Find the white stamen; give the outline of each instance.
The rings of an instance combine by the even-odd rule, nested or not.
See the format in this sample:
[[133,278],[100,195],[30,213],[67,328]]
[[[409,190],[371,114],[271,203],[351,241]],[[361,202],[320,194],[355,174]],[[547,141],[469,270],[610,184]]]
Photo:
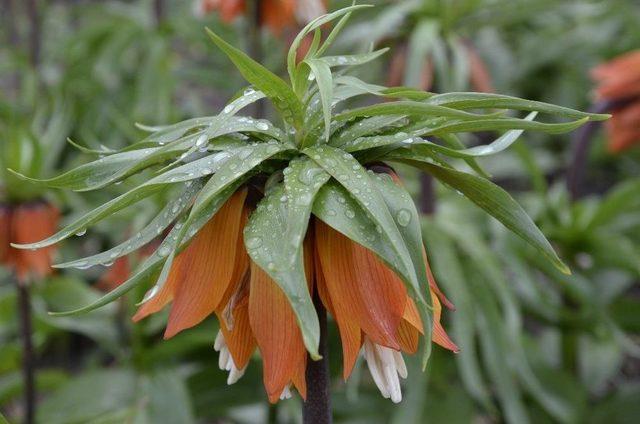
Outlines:
[[224,371],[229,371],[227,382],[228,386],[236,382],[244,375],[246,368],[238,369],[231,355],[223,335],[222,331],[219,331],[214,342],[214,350],[219,351],[219,360],[218,364],[220,369]]
[[373,379],[383,397],[389,398],[395,403],[399,403],[402,399],[401,388],[399,378],[407,378],[407,369],[402,356],[400,352],[374,343],[365,336],[363,347],[366,361]]
[[284,400],[289,399],[292,397],[291,388],[291,384],[289,384],[286,386],[285,387],[280,395],[280,400]]

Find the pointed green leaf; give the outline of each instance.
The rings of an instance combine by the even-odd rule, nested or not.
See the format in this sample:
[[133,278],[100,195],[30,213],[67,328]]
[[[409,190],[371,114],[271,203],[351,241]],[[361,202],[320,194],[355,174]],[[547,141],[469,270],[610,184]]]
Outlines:
[[186,209],[190,206],[193,199],[202,186],[202,182],[200,180],[184,182],[185,187],[182,193],[176,198],[168,202],[162,210],[142,229],[129,239],[106,251],[101,253],[67,262],[53,265],[54,268],[75,268],[84,269],[96,265],[103,265],[107,266],[115,260],[136,250],[155,239]]
[[[276,282],[288,299],[295,314],[306,347],[313,359],[319,359],[318,347],[320,335],[319,321],[309,291],[305,275],[302,249],[298,249],[295,253],[293,264],[289,265],[289,258],[282,258],[282,236],[287,230],[287,219],[290,215],[288,208],[293,199],[288,200],[282,185],[278,185],[269,192],[259,203],[256,209],[251,215],[244,231],[244,241],[251,259],[258,265]],[[288,266],[281,267],[283,261]]]
[[452,169],[448,169],[431,163],[408,159],[402,159],[403,162],[429,173],[465,196],[487,212],[516,234],[540,251],[563,273],[570,274],[570,270],[560,259],[546,238],[518,203],[504,190],[486,179]]
[[328,146],[306,148],[303,153],[309,156],[347,189],[350,193],[367,212],[386,237],[410,276],[410,284],[420,303],[425,304],[424,297],[419,288],[420,284],[419,279],[415,272],[408,248],[397,225],[376,185],[372,180],[371,176],[356,159],[344,151]]
[[447,117],[468,120],[495,117],[495,115],[480,115],[461,111],[445,107],[407,100],[377,104],[353,109],[336,115],[333,119],[340,120],[345,120],[356,117],[384,115],[415,115],[426,116]]
[[542,113],[546,113],[578,119],[587,118],[591,120],[599,121],[608,119],[611,115],[589,113],[547,103],[522,99],[504,95],[488,93],[467,92],[447,93],[436,95],[426,100],[426,104],[441,105],[457,109],[487,109],[491,108],[500,109],[508,109],[528,111],[536,111]]
[[89,212],[64,228],[57,233],[39,242],[13,246],[23,249],[34,249],[49,246],[80,232],[86,231],[87,227],[111,215],[116,212],[166,188],[167,185],[197,179],[215,172],[231,155],[226,152],[219,152],[173,169],[150,180]]
[[297,128],[301,126],[303,119],[302,105],[291,88],[286,82],[259,63],[252,59],[244,53],[229,44],[217,35],[207,28],[207,33],[214,42],[232,61],[247,81],[259,89],[271,99],[274,105],[282,115],[285,121]]
[[324,137],[325,141],[328,141],[331,122],[331,111],[333,95],[333,89],[332,74],[328,64],[321,59],[306,59],[305,63],[309,66],[317,84],[322,105],[322,109],[324,120]]

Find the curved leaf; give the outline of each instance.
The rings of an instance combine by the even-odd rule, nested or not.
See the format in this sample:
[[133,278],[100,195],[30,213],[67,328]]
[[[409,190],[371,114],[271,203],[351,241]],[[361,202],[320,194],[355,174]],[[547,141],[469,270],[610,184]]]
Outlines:
[[251,215],[244,231],[244,241],[251,259],[258,265],[276,282],[288,299],[296,316],[305,346],[313,359],[319,359],[318,347],[320,335],[319,321],[309,291],[305,275],[302,249],[296,249],[293,263],[281,268],[280,263],[289,263],[289,259],[282,259],[282,236],[287,230],[287,219],[290,215],[289,210],[289,205],[294,199],[288,201],[283,187],[279,184],[261,200],[256,209]]

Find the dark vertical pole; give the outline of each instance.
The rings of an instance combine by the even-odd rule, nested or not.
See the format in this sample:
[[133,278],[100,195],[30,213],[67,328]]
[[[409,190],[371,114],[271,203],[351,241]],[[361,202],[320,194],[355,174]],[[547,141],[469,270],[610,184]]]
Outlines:
[[427,215],[434,215],[436,208],[436,203],[435,190],[433,178],[430,174],[425,173],[421,173],[420,178],[420,200],[419,204],[420,208],[420,212]]
[[319,353],[323,358],[315,362],[308,356],[306,374],[307,394],[307,398],[303,405],[303,422],[306,424],[327,424],[332,423],[331,404],[330,392],[329,388],[330,384],[330,379],[328,365],[327,330],[327,316],[326,311],[317,293],[314,294],[314,304],[319,317],[320,331]]
[[160,26],[163,22],[165,18],[165,13],[166,13],[164,0],[154,0],[153,3],[154,15],[157,27],[158,26]]
[[[589,121],[573,133],[571,141],[572,147],[571,158],[566,177],[566,185],[572,201],[578,200],[583,194],[583,185],[589,152],[594,139],[594,135],[600,126],[601,122],[597,121]],[[589,111],[593,113],[604,113],[614,108],[616,104],[609,102],[601,102],[592,106]]]
[[24,405],[24,424],[33,424],[35,419],[35,381],[34,377],[35,359],[32,340],[31,301],[29,287],[27,283],[16,281],[18,298],[20,329],[22,344],[22,358]]
[[26,0],[27,14],[30,22],[29,39],[29,55],[31,64],[35,69],[39,66],[41,54],[41,18],[38,6],[38,0]]
[[[263,57],[261,34],[261,25],[262,21],[261,10],[261,0],[255,0],[247,2],[247,16],[249,44],[248,48],[250,57],[261,64]],[[260,100],[254,103],[254,117],[259,118],[264,118],[264,102]]]

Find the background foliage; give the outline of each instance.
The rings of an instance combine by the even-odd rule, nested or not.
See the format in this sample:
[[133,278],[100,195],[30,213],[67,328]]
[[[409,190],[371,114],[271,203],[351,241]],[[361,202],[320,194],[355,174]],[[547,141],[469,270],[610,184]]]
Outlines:
[[[398,406],[382,401],[365,371],[345,385],[341,380],[339,343],[330,342],[335,414],[337,422],[468,422],[481,419],[491,422],[631,422],[640,415],[640,348],[638,344],[640,329],[640,148],[612,156],[604,147],[606,134],[599,132],[588,157],[582,198],[574,199],[565,186],[566,171],[572,159],[570,136],[528,134],[498,159],[480,159],[481,165],[523,204],[574,273],[567,277],[466,200],[436,184],[435,211],[422,217],[423,236],[439,283],[458,309],[443,318],[461,352],[454,356],[436,347],[426,374],[419,373],[419,359],[412,363],[404,402]],[[44,192],[5,173],[7,165],[34,177],[50,177],[90,159],[65,143],[67,136],[90,149],[118,149],[142,137],[134,122],[155,125],[215,113],[243,84],[241,78],[203,32],[205,24],[233,44],[250,50],[249,21],[241,18],[229,26],[214,13],[197,17],[190,2],[166,0],[161,14],[153,1],[35,1],[41,18],[39,51],[34,59],[33,22],[28,3],[4,1],[0,52],[0,169],[2,201],[46,196],[66,212],[88,210],[125,189],[80,195],[59,191]],[[254,364],[236,385],[228,387],[212,347],[215,323],[209,321],[170,340],[160,340],[165,317],[158,316],[134,325],[129,320],[142,291],[81,317],[49,317],[47,310],[72,310],[100,297],[104,268],[86,271],[66,270],[33,286],[34,336],[38,360],[38,422],[55,423],[89,422],[298,422],[301,414],[298,398],[269,407],[262,392],[260,368]],[[629,0],[590,1],[410,0],[373,2],[378,6],[354,17],[356,24],[339,39],[340,50],[364,51],[370,45],[405,49],[407,59],[401,83],[420,86],[425,61],[432,62],[433,91],[470,90],[470,61],[465,49],[471,46],[484,63],[495,91],[586,110],[593,101],[588,68],[640,46],[640,6]],[[7,270],[0,271],[0,410],[9,420],[20,422],[22,389],[15,289]],[[73,258],[119,242],[151,217],[145,203],[63,246],[59,258]],[[262,32],[265,66],[279,74],[285,74],[285,53],[291,38],[288,33]],[[391,55],[364,69],[362,79],[385,83],[392,65]],[[424,182],[415,170],[398,168],[419,205],[425,206]],[[144,202],[163,204],[162,193]],[[337,1],[328,3],[331,10],[349,3]],[[338,339],[335,327],[330,327],[332,342]],[[477,137],[464,142],[483,144]]]

